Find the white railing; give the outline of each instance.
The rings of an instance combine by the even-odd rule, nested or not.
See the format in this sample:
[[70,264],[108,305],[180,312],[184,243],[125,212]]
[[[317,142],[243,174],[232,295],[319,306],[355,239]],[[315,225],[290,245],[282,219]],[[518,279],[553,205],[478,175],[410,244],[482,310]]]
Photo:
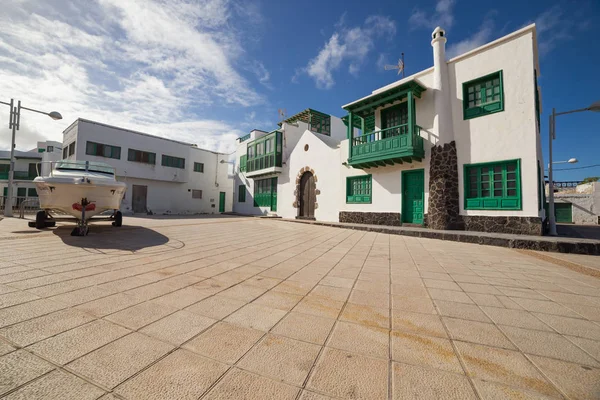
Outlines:
[[[24,213],[33,213],[39,211],[39,202],[38,198],[34,197],[16,196],[12,196],[12,211],[18,211]],[[4,211],[7,198],[7,196],[0,196],[0,211]]]
[[54,176],[54,170],[92,172],[102,173],[116,175],[116,169],[108,164],[99,162],[61,160],[59,161],[47,161],[36,163],[36,169],[38,176]]

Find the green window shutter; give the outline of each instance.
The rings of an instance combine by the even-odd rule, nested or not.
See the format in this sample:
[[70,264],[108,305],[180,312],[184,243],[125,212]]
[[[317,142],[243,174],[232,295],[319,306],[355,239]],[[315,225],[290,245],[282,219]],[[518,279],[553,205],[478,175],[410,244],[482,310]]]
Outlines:
[[497,112],[504,111],[503,73],[502,70],[477,79],[463,83],[463,113],[464,119],[469,119]]
[[37,192],[35,188],[29,188],[27,193],[28,197],[38,197],[38,196]]
[[239,168],[240,172],[246,172],[247,168],[247,155],[242,155],[240,158],[240,166]]
[[364,118],[364,130],[363,134],[373,132],[375,129],[375,117],[374,113]]
[[239,185],[238,188],[238,202],[242,203],[246,201],[246,189],[245,185]]
[[346,180],[346,197],[347,203],[355,203],[370,204],[372,201],[372,175],[365,175],[361,176],[347,177]]
[[464,165],[464,170],[463,179],[465,200],[464,205],[465,209],[516,210],[520,210],[522,206],[521,180],[520,173],[520,159],[512,160],[478,164]]

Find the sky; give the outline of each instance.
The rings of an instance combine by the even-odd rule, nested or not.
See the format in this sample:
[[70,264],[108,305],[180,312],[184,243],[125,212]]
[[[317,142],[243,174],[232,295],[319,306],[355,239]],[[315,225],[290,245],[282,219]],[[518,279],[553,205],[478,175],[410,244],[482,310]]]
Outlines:
[[[0,15],[0,101],[21,100],[23,106],[62,113],[61,122],[23,110],[17,139],[17,149],[26,150],[35,147],[36,141],[48,139],[62,141],[62,131],[79,117],[188,142],[227,154],[235,149],[235,139],[253,129],[274,130],[281,109],[288,117],[308,107],[340,117],[346,114],[340,107],[398,79],[394,71],[384,71],[384,64],[394,64],[404,51],[407,76],[432,66],[430,33],[438,24],[446,30],[448,56],[457,55],[505,35],[533,22],[537,24],[541,71],[539,82],[542,92],[542,144],[547,162],[548,116],[554,106],[558,112],[586,107],[600,99],[600,42],[596,25],[600,20],[600,3],[593,0],[567,1],[518,1],[490,2],[459,0],[394,1],[332,0],[322,1],[240,0],[3,0]],[[560,161],[576,157],[580,163],[555,166],[555,180],[577,180],[589,176],[600,176],[600,168],[558,170],[600,164],[600,113],[587,112],[558,117],[553,159]],[[9,149],[8,107],[0,105],[0,149]]]

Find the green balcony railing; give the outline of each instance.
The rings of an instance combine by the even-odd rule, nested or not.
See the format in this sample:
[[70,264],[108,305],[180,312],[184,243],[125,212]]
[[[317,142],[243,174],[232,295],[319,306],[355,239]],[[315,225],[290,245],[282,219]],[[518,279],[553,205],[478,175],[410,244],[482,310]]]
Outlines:
[[368,133],[352,138],[351,156],[349,160],[349,164],[358,168],[366,168],[397,164],[397,163],[410,162],[414,160],[420,161],[424,156],[423,139],[420,135],[420,127],[414,124],[410,130],[410,124],[403,124],[381,130]]
[[[16,180],[33,180],[37,175],[35,174],[31,174],[27,171],[14,171],[13,178]],[[8,180],[8,172],[0,172],[0,180]]]

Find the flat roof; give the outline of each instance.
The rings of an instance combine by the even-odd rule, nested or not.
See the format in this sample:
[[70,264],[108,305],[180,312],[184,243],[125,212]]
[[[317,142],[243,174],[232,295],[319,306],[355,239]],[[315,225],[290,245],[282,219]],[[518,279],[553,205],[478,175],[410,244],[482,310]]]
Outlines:
[[129,129],[103,123],[87,119],[82,118],[78,118],[62,132],[64,134],[68,131],[75,125],[79,122],[83,122],[97,125],[120,130],[152,138],[163,140],[187,146],[200,150],[210,152],[216,154],[226,154],[198,147],[196,144],[189,143],[167,138],[146,133]]

